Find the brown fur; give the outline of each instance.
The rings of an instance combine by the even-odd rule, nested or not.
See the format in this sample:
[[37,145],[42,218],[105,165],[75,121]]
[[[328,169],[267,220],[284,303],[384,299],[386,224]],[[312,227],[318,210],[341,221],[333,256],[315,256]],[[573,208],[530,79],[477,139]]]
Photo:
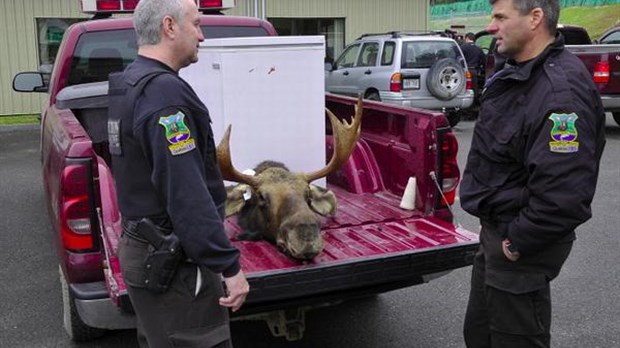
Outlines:
[[[333,192],[309,185],[303,176],[289,171],[281,162],[266,161],[259,164],[255,169],[255,175],[259,182],[258,188],[254,191],[247,185],[238,185],[228,190],[227,215],[238,213],[238,222],[245,232],[240,239],[259,239],[263,238],[277,245],[288,254],[297,259],[312,259],[322,251],[324,244],[320,232],[320,221],[316,213],[323,215],[331,215],[335,213],[336,202]],[[242,200],[244,190],[252,190],[250,199],[246,201]]]

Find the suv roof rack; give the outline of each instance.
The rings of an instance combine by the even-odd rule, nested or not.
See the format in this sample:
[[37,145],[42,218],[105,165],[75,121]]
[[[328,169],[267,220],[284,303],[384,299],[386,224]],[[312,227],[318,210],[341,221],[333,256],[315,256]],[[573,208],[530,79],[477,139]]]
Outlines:
[[392,31],[381,33],[366,33],[362,35],[355,40],[358,40],[366,37],[375,36],[384,36],[389,35],[393,38],[399,38],[405,36],[438,36],[451,38],[455,38],[457,33],[454,30],[446,29],[442,31],[434,30],[436,31]]

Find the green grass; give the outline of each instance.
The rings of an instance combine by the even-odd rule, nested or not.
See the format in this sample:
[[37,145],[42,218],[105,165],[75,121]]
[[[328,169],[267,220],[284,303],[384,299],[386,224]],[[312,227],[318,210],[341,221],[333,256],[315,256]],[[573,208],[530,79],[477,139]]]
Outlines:
[[[564,8],[561,10],[559,22],[567,25],[569,24],[582,26],[586,29],[593,40],[598,38],[605,30],[615,25],[620,25],[620,4],[595,7],[576,7]],[[448,28],[452,25],[465,25],[465,29],[459,29],[460,32],[476,32],[484,29],[490,21],[490,15],[485,16],[465,17],[455,17],[451,19],[443,20],[431,20],[429,25],[431,30],[442,30]]]
[[39,115],[15,115],[13,116],[0,116],[0,126],[9,125],[35,124],[37,124],[40,122],[39,117]]

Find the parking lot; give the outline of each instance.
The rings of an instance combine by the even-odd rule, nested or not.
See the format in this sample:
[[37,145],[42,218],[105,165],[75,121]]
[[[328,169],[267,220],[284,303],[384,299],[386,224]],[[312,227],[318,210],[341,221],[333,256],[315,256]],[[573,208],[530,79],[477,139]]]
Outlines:
[[[62,327],[62,304],[58,274],[58,266],[42,190],[39,155],[39,133],[37,127],[0,128],[0,245],[2,249],[0,256],[0,347],[136,347],[135,332],[131,330],[112,332],[96,341],[79,345],[71,344]],[[411,347],[428,348],[463,347],[461,328],[468,295],[470,268],[463,268],[429,283],[331,307],[313,310],[307,314],[305,336],[302,341],[288,342],[281,338],[272,338],[264,322],[252,321],[234,322],[232,326],[235,347],[357,347],[362,348],[389,347]],[[615,347],[620,345],[620,237],[620,127],[607,115],[607,144],[602,161],[599,184],[593,204],[593,218],[578,229],[575,246],[561,274],[552,285],[554,308],[552,330],[553,347]],[[459,141],[459,162],[463,167],[475,121],[462,121],[454,129]],[[473,231],[478,227],[476,220],[461,211],[457,204],[456,210],[457,222]]]

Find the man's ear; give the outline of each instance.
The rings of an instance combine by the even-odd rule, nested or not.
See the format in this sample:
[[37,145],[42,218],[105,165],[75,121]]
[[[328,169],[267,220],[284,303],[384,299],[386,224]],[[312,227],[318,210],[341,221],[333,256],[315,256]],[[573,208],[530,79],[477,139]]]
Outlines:
[[537,7],[532,10],[530,14],[531,18],[531,29],[534,30],[541,25],[544,25],[544,21],[545,15],[544,11],[541,8]]
[[176,29],[175,26],[176,22],[173,17],[168,15],[163,18],[162,23],[162,35],[164,35],[170,38],[174,37],[176,33],[175,34]]

